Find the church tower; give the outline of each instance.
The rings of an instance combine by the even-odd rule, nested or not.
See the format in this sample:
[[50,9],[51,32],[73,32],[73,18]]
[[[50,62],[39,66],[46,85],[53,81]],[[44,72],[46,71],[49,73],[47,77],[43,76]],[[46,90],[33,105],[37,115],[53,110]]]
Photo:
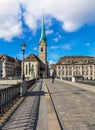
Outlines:
[[42,27],[40,40],[39,45],[39,59],[45,64],[47,64],[47,42],[46,44],[47,41],[45,33],[45,27],[44,20],[44,16],[42,22]]

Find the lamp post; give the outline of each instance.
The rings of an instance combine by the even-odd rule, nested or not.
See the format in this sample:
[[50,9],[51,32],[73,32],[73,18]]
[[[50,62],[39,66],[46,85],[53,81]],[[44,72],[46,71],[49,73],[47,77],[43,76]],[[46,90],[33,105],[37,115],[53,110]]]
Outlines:
[[36,64],[36,83],[38,79],[38,64]]
[[22,64],[22,80],[24,81],[25,80],[24,71],[24,57],[26,46],[25,42],[24,44],[23,42],[21,45],[23,57]]

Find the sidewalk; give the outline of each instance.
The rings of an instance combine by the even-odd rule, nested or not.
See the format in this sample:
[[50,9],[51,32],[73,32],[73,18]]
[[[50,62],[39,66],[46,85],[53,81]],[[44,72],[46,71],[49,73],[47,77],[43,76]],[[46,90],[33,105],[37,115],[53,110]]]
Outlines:
[[51,100],[50,96],[46,87],[46,85],[44,81],[40,80],[33,90],[28,92],[24,100],[19,106],[13,113],[9,119],[5,122],[3,126],[0,130],[60,130],[60,128],[54,109]]
[[65,130],[95,130],[95,87],[93,86],[86,85],[77,83],[74,83],[66,81],[62,81],[55,80],[55,82],[56,83],[52,84],[51,79],[47,79],[46,82],[48,86],[51,93],[52,98],[55,105],[62,125]]
[[31,130],[36,130],[37,123],[39,110],[39,97],[41,93],[42,95],[41,90],[41,81],[40,81],[33,90],[33,91],[28,92],[24,100],[20,105],[13,113],[11,116],[5,123],[1,129],[2,130],[26,130],[24,129]]
[[76,86],[80,88],[87,89],[85,90],[91,91],[95,93],[95,86],[91,85],[84,84],[70,81],[63,80],[55,79],[61,82],[63,82],[71,85]]

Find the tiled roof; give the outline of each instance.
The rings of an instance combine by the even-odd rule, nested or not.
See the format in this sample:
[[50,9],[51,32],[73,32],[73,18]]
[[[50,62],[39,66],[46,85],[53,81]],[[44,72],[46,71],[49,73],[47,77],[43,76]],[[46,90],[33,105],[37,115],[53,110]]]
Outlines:
[[40,61],[40,60],[36,55],[32,54],[31,54],[25,58],[24,61]]
[[64,56],[66,57],[61,57],[57,63],[58,64],[89,64],[87,63],[92,64],[90,63],[95,63],[95,58],[90,56]]
[[12,62],[14,63],[17,59],[20,63],[21,61],[16,58],[6,55],[2,54],[0,54],[0,60],[4,60],[4,57],[7,61]]

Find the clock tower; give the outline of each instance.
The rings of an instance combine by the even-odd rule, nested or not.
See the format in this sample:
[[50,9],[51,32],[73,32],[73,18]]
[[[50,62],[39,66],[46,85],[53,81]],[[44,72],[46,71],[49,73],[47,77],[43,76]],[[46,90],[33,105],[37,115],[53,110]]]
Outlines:
[[45,33],[45,27],[44,20],[44,16],[42,22],[42,27],[40,40],[39,45],[39,58],[45,65],[47,62],[47,41]]
[[42,20],[42,24],[41,35],[39,45],[39,58],[41,61],[43,65],[42,64],[43,68],[43,73],[42,71],[43,75],[43,76],[47,77],[47,40],[45,32],[45,27],[44,20],[44,16]]

